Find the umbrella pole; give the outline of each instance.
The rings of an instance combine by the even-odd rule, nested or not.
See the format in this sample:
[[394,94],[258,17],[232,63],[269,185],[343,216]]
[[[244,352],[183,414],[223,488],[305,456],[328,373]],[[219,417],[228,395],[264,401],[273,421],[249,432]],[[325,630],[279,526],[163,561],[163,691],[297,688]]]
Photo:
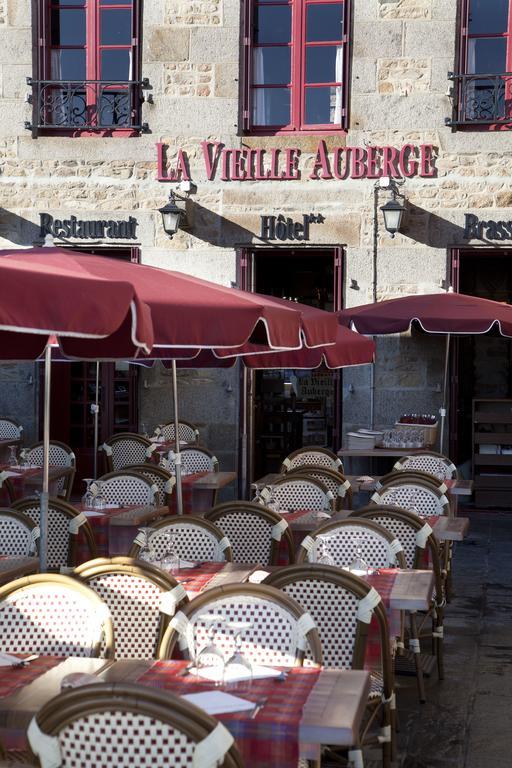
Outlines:
[[443,397],[442,406],[440,409],[441,424],[440,425],[440,438],[439,447],[440,453],[444,453],[443,449],[444,447],[444,434],[446,414],[448,379],[449,353],[450,353],[450,334],[447,334],[446,339],[444,372],[443,391]]
[[94,478],[97,478],[98,445],[99,419],[99,380],[100,364],[98,360],[96,363],[95,398],[95,402],[92,408],[94,416]]
[[177,514],[182,516],[183,512],[182,482],[181,477],[181,457],[179,439],[179,425],[178,402],[177,371],[176,360],[172,358],[172,376],[173,398],[174,423],[175,427],[175,461],[176,483],[176,500]]
[[242,498],[247,500],[248,449],[247,419],[248,399],[247,386],[248,382],[247,369],[244,363],[242,362],[243,367],[242,416],[242,460],[241,465],[242,479]]
[[44,401],[43,453],[43,483],[42,492],[40,498],[40,548],[39,552],[40,562],[40,571],[43,573],[47,571],[48,520],[49,480],[49,454],[50,432],[50,398],[51,376],[51,347],[48,342],[45,351]]

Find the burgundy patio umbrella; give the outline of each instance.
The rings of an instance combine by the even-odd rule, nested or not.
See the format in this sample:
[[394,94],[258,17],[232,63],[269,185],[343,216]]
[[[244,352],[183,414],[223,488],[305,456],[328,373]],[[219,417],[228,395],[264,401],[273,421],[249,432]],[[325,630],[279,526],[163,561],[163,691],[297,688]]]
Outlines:
[[347,309],[337,313],[340,324],[356,329],[359,333],[377,335],[400,333],[409,330],[414,323],[429,334],[446,334],[445,366],[443,390],[443,402],[441,410],[440,448],[442,453],[447,394],[447,379],[450,339],[451,335],[476,335],[496,332],[505,337],[512,337],[512,305],[498,302],[476,296],[461,294],[450,290],[447,293],[412,295]]

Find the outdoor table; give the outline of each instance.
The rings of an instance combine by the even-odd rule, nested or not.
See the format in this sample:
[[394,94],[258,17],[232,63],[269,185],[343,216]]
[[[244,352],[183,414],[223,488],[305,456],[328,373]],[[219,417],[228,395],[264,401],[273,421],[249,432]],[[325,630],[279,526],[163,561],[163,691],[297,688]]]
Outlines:
[[[261,768],[272,765],[282,768],[296,768],[298,758],[319,759],[322,743],[346,747],[356,743],[370,687],[369,673],[362,670],[315,669],[310,667],[288,668],[285,680],[270,678],[229,685],[228,692],[258,703],[264,701],[253,718],[254,710],[217,716],[232,733],[247,768]],[[62,679],[70,673],[91,673],[104,682],[135,683],[183,694],[223,688],[186,673],[187,661],[122,660],[116,661],[72,657],[64,660],[41,657],[26,667],[6,670],[0,687],[0,738],[8,749],[27,749],[26,730],[32,718],[44,704],[59,693]]]
[[[33,495],[36,490],[41,490],[43,482],[43,469],[39,466],[13,467],[7,464],[0,464],[0,471],[6,473],[15,493],[16,499],[20,499],[24,497]],[[49,492],[50,496],[57,496],[59,480],[70,475],[74,471],[74,467],[49,466]],[[7,505],[9,504],[5,489],[0,489],[0,495],[1,503]]]
[[39,561],[37,557],[10,555],[0,555],[0,584],[4,584],[17,578],[37,572],[39,567]]
[[190,600],[198,594],[208,589],[235,583],[240,584],[247,582],[252,573],[260,566],[247,564],[203,562],[197,564],[192,568],[186,568],[173,571],[171,575],[180,583],[184,586]]
[[[169,508],[165,506],[159,507],[152,505],[143,506],[139,505],[107,508],[102,511],[87,509],[80,504],[75,507],[83,512],[92,528],[96,544],[98,557],[112,557],[127,554],[136,536],[139,527],[144,526],[161,517],[169,514]],[[90,554],[85,535],[79,530],[77,546],[77,565],[90,559]]]
[[[182,484],[183,510],[184,514],[192,514],[196,515],[211,509],[214,503],[217,492],[235,480],[237,476],[236,472],[228,471],[223,471],[215,472],[211,471],[191,474],[182,476]],[[176,514],[176,492],[174,491],[171,497],[170,508],[172,514]]]

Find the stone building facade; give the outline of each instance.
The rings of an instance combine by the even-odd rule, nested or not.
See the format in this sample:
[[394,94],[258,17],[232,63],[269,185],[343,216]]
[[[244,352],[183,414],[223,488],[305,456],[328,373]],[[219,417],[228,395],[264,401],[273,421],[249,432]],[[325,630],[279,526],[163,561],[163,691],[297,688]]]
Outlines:
[[[512,144],[508,130],[456,130],[444,123],[452,114],[453,86],[446,73],[456,70],[461,4],[454,0],[353,0],[350,4],[348,109],[347,130],[252,135],[243,129],[244,4],[237,0],[145,0],[141,28],[141,76],[149,81],[140,119],[149,129],[137,136],[61,135],[24,127],[37,120],[27,77],[35,77],[38,3],[34,0],[0,0],[0,249],[41,244],[40,213],[49,214],[55,220],[137,220],[136,234],[128,243],[139,247],[142,263],[188,272],[230,286],[240,282],[240,255],[244,249],[274,246],[300,248],[341,248],[343,307],[404,294],[446,290],[451,281],[452,249],[490,246],[484,231],[465,238],[465,213],[493,221],[512,220]],[[436,411],[440,404],[444,346],[440,339],[407,336],[380,340],[374,379],[368,367],[346,371],[342,379],[343,429],[369,425],[372,390],[374,394],[373,424],[388,425],[403,411]],[[239,372],[207,371],[181,372],[180,393],[185,418],[203,424],[205,439],[225,465],[233,463],[238,450]],[[268,170],[273,150],[279,150],[281,174],[290,148],[295,150],[299,178],[252,180],[222,179],[222,163],[213,174],[208,164],[219,143],[233,150],[263,150],[263,167]],[[33,397],[38,385],[37,369],[31,366],[2,366],[1,409],[24,421],[29,437],[37,437],[37,414]],[[397,172],[407,207],[402,230],[392,239],[385,230],[379,209],[390,195],[377,185],[383,147],[400,149],[411,146]],[[139,375],[139,421],[155,424],[169,417],[169,378],[159,367]],[[168,239],[158,211],[176,184],[158,177],[188,174],[194,186],[188,205],[191,227]],[[311,211],[322,215],[323,222],[310,224],[309,241],[262,239],[261,216],[275,215],[301,222]],[[334,172],[335,157],[347,159],[347,147],[357,148],[378,159],[359,174],[357,164],[339,179]],[[54,243],[117,247],[127,243],[115,236],[84,239],[56,235]],[[505,240],[491,242],[492,249],[508,248]],[[429,148],[421,168],[421,146]],[[163,145],[159,170],[157,144]]]

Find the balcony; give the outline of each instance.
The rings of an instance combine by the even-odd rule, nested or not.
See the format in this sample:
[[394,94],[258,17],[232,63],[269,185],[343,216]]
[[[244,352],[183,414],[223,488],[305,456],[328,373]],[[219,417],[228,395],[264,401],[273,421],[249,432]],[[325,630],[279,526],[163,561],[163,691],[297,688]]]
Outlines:
[[136,132],[148,132],[148,123],[141,123],[141,105],[144,100],[144,93],[150,88],[148,79],[137,81],[116,81],[94,80],[73,81],[53,80],[35,80],[27,77],[27,84],[32,87],[32,95],[28,98],[34,107],[33,122],[25,122],[25,128],[34,131],[42,130],[61,131],[111,132],[118,130],[128,130]]
[[447,78],[453,82],[453,113],[452,118],[446,118],[445,123],[451,126],[512,126],[512,73],[508,72],[496,74],[457,74],[449,72]]

